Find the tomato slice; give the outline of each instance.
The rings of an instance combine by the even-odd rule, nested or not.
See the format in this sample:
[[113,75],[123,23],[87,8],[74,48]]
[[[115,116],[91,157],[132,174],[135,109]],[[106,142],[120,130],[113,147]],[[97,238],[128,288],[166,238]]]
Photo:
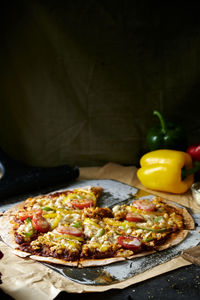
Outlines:
[[22,221],[24,221],[28,218],[32,219],[35,214],[40,215],[42,215],[42,210],[39,210],[35,211],[23,211],[19,212],[19,219]]
[[76,208],[82,209],[94,206],[94,201],[90,199],[74,199],[70,201],[71,205]]
[[20,220],[23,221],[24,221],[28,218],[32,219],[33,217],[33,213],[23,212],[19,212],[19,216],[18,214]]
[[155,210],[155,206],[150,200],[146,199],[141,199],[139,200],[135,200],[133,204],[133,206],[139,209],[147,211],[153,211]]
[[126,216],[126,220],[130,222],[144,222],[145,220],[143,216],[139,214],[132,212],[128,212]]
[[38,232],[42,232],[43,233],[48,232],[49,228],[50,230],[50,225],[44,217],[41,216],[43,215],[38,214],[34,214],[33,219],[32,217],[32,222],[33,226]]
[[62,225],[58,227],[57,230],[58,232],[62,234],[66,234],[75,236],[79,237],[82,236],[83,233],[81,229],[73,227],[63,226]]
[[140,248],[142,244],[141,239],[137,238],[138,237],[128,236],[119,236],[117,239],[117,241],[123,248],[131,250],[136,250],[140,249]]

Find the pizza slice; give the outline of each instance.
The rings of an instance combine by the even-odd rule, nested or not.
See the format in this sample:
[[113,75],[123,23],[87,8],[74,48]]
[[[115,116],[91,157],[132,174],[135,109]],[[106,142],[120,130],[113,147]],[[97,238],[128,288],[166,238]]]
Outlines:
[[[93,214],[94,215],[90,214],[90,218],[85,218],[83,222],[84,224],[84,233],[87,241],[83,244],[80,261],[79,263],[79,267],[84,267],[100,265],[104,265],[119,261],[123,261],[127,258],[134,257],[138,256],[145,255],[152,253],[152,251],[143,245],[142,239],[135,234],[135,222],[124,220],[119,220],[114,216],[115,214],[109,208],[105,208],[106,212],[96,215],[93,208]],[[123,209],[127,206],[124,204]]]
[[[82,266],[90,266],[109,263],[109,257],[112,256],[114,261],[136,258],[136,257],[145,256],[154,252],[162,250],[178,244],[185,239],[190,229],[194,229],[194,221],[186,209],[182,209],[175,205],[158,197],[154,197],[152,201],[145,199],[136,200],[130,205],[117,205],[112,209],[113,217],[104,217],[98,224],[103,224],[104,231],[104,235],[91,237],[83,246],[82,251],[82,258],[80,262]],[[97,258],[105,258],[100,262]]]
[[84,238],[82,227],[82,213],[85,208],[95,206],[97,201],[100,196],[102,188],[96,187],[86,187],[79,189],[67,190],[39,196],[27,199],[23,204],[18,207],[17,208],[15,213],[12,209],[10,217],[7,212],[7,217],[11,222],[9,228],[9,233],[5,235],[4,234],[7,228],[2,229],[3,234],[10,245],[17,250],[15,252],[22,256],[31,255],[31,258],[48,262],[61,263],[67,265],[77,265],[80,255]]
[[[158,197],[154,197],[152,201],[145,199],[136,200],[130,205],[116,205],[113,209],[114,218],[118,221],[112,223],[110,219],[106,220],[113,226],[117,226],[117,229],[120,236],[118,242],[125,248],[133,250],[133,255],[136,253],[138,245],[140,247],[140,251],[161,250],[177,244],[187,236],[188,230],[194,229],[194,221],[186,209],[182,209],[175,205]],[[134,249],[136,243],[136,249]]]
[[115,239],[114,232],[109,231],[107,224],[103,221],[106,219],[113,219],[113,215],[112,210],[107,207],[103,208],[96,207],[96,208],[85,209],[82,216],[83,220],[84,230],[85,242],[82,247],[80,258],[79,267],[85,267],[101,265],[106,265],[115,262],[124,260],[126,258],[117,256],[118,245],[115,243]]

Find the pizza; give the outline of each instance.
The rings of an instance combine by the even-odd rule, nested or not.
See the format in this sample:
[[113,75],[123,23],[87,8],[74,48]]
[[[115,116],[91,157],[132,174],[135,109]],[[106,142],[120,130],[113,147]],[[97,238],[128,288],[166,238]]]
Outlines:
[[189,231],[194,228],[194,223],[192,218],[186,208],[181,208],[173,203],[156,196],[151,200],[145,198],[134,200],[128,204],[118,204],[111,208],[98,206],[98,200],[102,192],[102,188],[98,186],[90,186],[59,191],[26,199],[26,200],[7,211],[0,219],[0,233],[3,240],[14,249],[14,253],[20,256],[24,257],[28,256],[32,259],[45,262],[77,267],[85,267],[103,265],[147,255],[156,251],[160,251],[176,245],[185,239]]

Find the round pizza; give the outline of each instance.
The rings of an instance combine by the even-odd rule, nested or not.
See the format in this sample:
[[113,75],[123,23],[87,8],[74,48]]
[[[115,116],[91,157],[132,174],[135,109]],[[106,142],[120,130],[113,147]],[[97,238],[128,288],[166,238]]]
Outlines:
[[146,199],[142,199],[134,200],[129,204],[116,205],[112,208],[106,207],[98,207],[98,200],[102,191],[101,187],[93,186],[55,192],[30,198],[7,211],[0,219],[0,233],[3,240],[14,249],[14,253],[23,257],[28,256],[34,260],[70,266],[81,267],[104,265],[123,260],[147,255],[156,251],[163,250],[178,244],[185,239],[190,229],[194,229],[194,222],[190,214],[185,208],[181,208],[175,204],[155,196],[152,200]]

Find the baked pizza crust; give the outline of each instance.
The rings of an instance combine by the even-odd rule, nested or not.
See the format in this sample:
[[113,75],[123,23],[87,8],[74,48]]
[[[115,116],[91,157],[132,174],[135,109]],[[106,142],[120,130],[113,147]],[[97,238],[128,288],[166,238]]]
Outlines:
[[123,261],[126,259],[123,257],[115,257],[111,258],[95,259],[80,259],[78,267],[80,268],[87,267],[101,266],[106,265],[117,262]]
[[[187,236],[189,231],[195,228],[195,224],[192,217],[186,208],[180,208],[176,203],[166,200],[161,200],[170,206],[175,208],[183,217],[186,229],[181,230],[177,233],[172,233],[165,243],[161,245],[155,246],[155,250],[147,251],[132,255],[128,257],[115,257],[100,259],[81,259],[78,261],[67,261],[60,259],[52,257],[47,257],[35,255],[31,255],[31,253],[26,252],[16,249],[19,245],[15,242],[13,229],[13,225],[11,222],[12,218],[16,212],[23,208],[25,201],[21,202],[16,205],[12,207],[1,216],[0,217],[0,235],[3,241],[9,246],[14,249],[13,253],[21,257],[29,257],[34,260],[42,262],[57,264],[82,268],[86,267],[101,266],[106,265],[117,262],[123,261],[127,259],[132,259],[144,256],[169,248],[178,244],[182,242]],[[101,192],[102,188],[99,187],[96,191],[97,199]],[[80,189],[85,189],[92,190],[91,187],[83,187]]]
[[12,253],[18,256],[23,258],[28,257],[32,254],[27,252],[26,252],[16,249],[15,249],[11,252],[14,252]]
[[182,215],[183,215],[184,222],[186,229],[190,230],[194,230],[195,229],[195,225],[194,221],[192,217],[186,208],[184,207],[182,211]]
[[187,236],[189,232],[188,230],[182,230],[177,233],[176,232],[171,234],[169,238],[168,238],[164,244],[153,247],[158,251],[164,250],[173,246],[180,244]]
[[30,255],[29,257],[34,260],[42,262],[50,263],[51,264],[61,264],[61,265],[77,267],[79,262],[77,261],[68,261],[52,257],[47,257],[35,255]]
[[24,201],[22,202],[21,202],[15,205],[10,208],[5,212],[2,214],[5,216],[12,216],[18,211],[21,209],[23,209],[23,208],[25,201]]
[[147,251],[142,251],[144,252],[134,254],[126,258],[129,259],[133,259],[145,256],[152,254],[156,252],[155,250],[151,250]]

